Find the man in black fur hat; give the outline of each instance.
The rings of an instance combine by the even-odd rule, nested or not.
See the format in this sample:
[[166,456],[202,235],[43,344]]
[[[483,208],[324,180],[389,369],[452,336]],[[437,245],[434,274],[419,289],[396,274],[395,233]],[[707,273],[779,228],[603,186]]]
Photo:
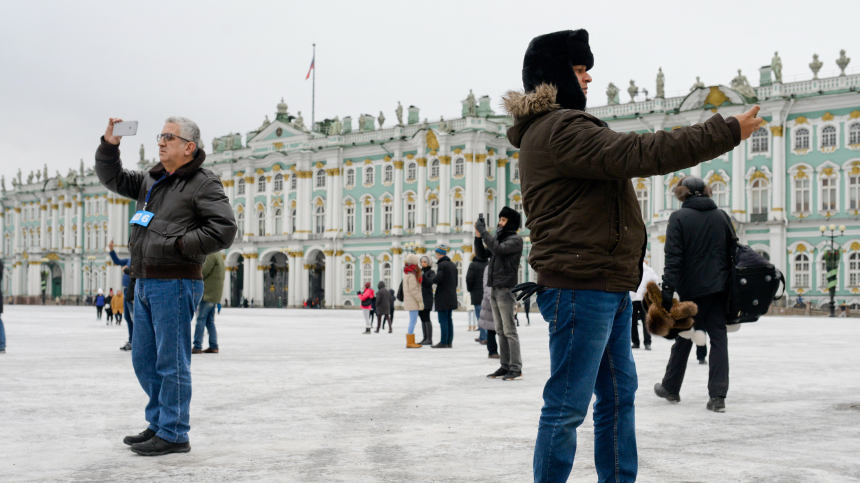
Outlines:
[[756,116],[760,107],[727,119],[717,114],[701,124],[668,131],[642,134],[613,132],[602,120],[584,112],[593,59],[586,30],[556,32],[534,38],[526,50],[522,72],[524,91],[507,93],[504,108],[516,119],[507,136],[519,152],[522,194],[532,245],[529,262],[537,273],[538,285],[527,292],[538,291],[538,306],[550,329],[551,376],[546,383],[534,458],[534,481],[566,482],[572,467],[576,449],[576,430],[586,415],[593,394],[597,397],[594,405],[595,463],[599,481],[635,482],[638,468],[634,418],[634,397],[638,384],[631,348],[631,302],[628,294],[639,286],[647,236],[631,179],[675,172],[715,158],[731,150],[755,131],[763,120]]

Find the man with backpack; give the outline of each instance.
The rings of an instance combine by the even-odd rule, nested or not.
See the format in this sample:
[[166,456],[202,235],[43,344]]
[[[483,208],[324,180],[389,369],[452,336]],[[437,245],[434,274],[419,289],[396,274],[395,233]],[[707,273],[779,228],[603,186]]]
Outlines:
[[[737,244],[737,236],[729,218],[711,199],[711,190],[702,179],[690,176],[680,180],[673,193],[682,204],[680,209],[671,214],[667,227],[662,295],[664,308],[670,310],[674,293],[677,292],[682,301],[693,301],[699,308],[694,318],[695,327],[706,331],[711,341],[707,410],[724,413],[728,384],[729,368],[726,325],[728,292],[731,273],[731,256]],[[676,337],[662,382],[654,385],[655,394],[672,402],[680,402],[680,391],[693,342],[688,338]]]

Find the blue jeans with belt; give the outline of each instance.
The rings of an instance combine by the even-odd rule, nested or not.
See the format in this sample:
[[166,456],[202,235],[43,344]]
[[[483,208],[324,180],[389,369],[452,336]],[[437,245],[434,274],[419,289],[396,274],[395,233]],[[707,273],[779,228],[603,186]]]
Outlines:
[[592,395],[596,396],[593,411],[595,438],[595,464],[599,482],[635,482],[638,469],[638,460],[635,435],[634,397],[638,382],[631,346],[631,328],[632,306],[628,292],[550,289],[537,296],[540,312],[549,325],[551,374],[543,391],[544,405],[541,411],[533,465],[535,482],[564,482],[568,479],[575,457],[577,438],[576,431],[585,418]]
[[190,369],[191,353],[191,323],[196,309],[203,295],[203,281],[186,279],[138,279],[135,290],[135,316],[132,356],[133,366],[140,384],[149,398],[145,411],[145,416],[151,430],[155,431],[157,436],[169,442],[180,443],[187,442],[190,428],[190,403],[192,390]]

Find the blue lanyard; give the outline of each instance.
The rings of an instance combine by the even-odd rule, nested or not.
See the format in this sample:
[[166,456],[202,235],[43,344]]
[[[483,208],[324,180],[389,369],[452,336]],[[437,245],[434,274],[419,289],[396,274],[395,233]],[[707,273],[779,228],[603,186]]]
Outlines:
[[169,176],[168,174],[165,174],[160,178],[151,186],[146,195],[144,204],[143,209],[145,212],[152,191],[157,184]]

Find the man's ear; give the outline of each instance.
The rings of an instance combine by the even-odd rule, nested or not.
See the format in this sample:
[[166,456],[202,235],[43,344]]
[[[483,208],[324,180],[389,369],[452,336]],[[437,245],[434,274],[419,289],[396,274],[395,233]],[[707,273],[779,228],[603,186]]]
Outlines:
[[185,146],[185,155],[187,156],[191,156],[195,153],[197,148],[197,144],[193,142],[187,142]]

